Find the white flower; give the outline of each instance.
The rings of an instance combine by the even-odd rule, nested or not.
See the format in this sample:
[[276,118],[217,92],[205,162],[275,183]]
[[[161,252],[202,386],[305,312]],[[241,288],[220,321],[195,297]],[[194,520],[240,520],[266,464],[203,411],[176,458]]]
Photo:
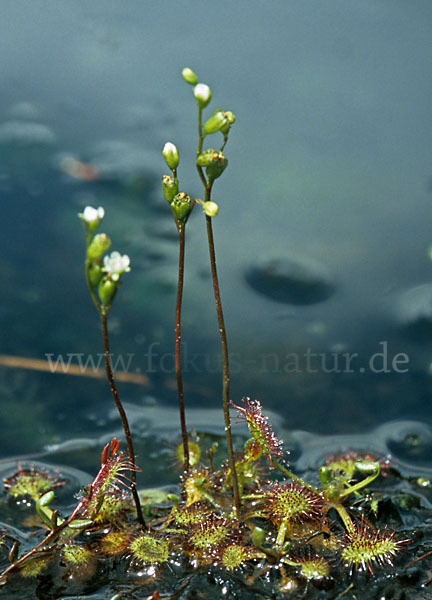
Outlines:
[[86,206],[82,214],[82,219],[87,223],[92,223],[96,221],[100,222],[103,218],[105,213],[103,207],[94,208],[90,206]]
[[211,91],[209,87],[205,84],[199,83],[194,88],[194,95],[196,100],[198,104],[201,108],[205,108],[210,101],[211,97]]
[[130,272],[130,258],[126,255],[121,255],[118,251],[113,251],[110,256],[106,255],[103,262],[104,262],[103,271],[110,275],[110,278],[114,281],[118,281],[121,275],[125,272]]

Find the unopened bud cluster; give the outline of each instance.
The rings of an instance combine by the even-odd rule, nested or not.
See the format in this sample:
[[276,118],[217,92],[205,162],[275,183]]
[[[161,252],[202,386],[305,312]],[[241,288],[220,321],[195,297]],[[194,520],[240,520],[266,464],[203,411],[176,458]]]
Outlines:
[[[194,204],[189,195],[183,192],[179,192],[179,184],[176,173],[179,162],[179,153],[177,148],[172,142],[167,142],[162,150],[162,154],[168,167],[171,171],[171,175],[164,175],[162,178],[162,187],[164,197],[170,205],[177,227],[183,226],[186,222],[190,214]],[[182,74],[184,79],[190,83],[192,82],[194,74],[190,69],[184,69]]]
[[[196,74],[190,68],[186,67],[182,71],[182,76],[185,82],[193,86],[193,92],[198,108],[200,129],[198,150],[196,164],[205,187],[206,201],[198,199],[191,200],[190,196],[183,192],[179,192],[179,183],[177,177],[177,169],[179,162],[179,153],[174,143],[168,142],[164,145],[162,153],[166,163],[171,171],[171,175],[163,175],[162,180],[163,195],[171,207],[177,226],[185,224],[195,203],[201,204],[206,217],[215,217],[218,213],[218,205],[209,199],[213,182],[220,177],[228,165],[228,161],[223,153],[223,149],[227,141],[230,129],[235,121],[235,116],[232,112],[219,109],[214,110],[213,114],[201,125],[201,115],[203,110],[211,102],[212,92],[208,85],[200,82]],[[219,131],[223,137],[223,143],[220,149],[211,148],[202,152],[202,145],[204,138]]]

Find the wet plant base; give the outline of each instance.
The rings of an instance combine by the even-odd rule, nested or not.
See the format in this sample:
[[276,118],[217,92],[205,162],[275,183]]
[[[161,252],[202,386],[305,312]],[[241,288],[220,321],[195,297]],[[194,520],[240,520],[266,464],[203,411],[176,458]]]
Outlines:
[[[432,536],[431,481],[417,473],[414,477],[386,457],[351,451],[325,457],[318,471],[310,469],[298,475],[290,471],[284,457],[281,441],[276,438],[258,402],[245,401],[238,408],[239,419],[248,422],[250,437],[244,443],[243,452],[235,455],[241,494],[241,514],[236,515],[230,484],[230,470],[225,461],[216,468],[215,439],[190,439],[197,460],[181,478],[175,494],[162,489],[140,491],[146,523],[145,530],[139,525],[126,478],[129,463],[115,439],[103,449],[101,467],[93,482],[79,490],[72,519],[51,508],[69,485],[66,475],[25,464],[5,477],[0,512],[3,532],[0,547],[0,560],[5,573],[0,597],[25,599],[90,598],[97,599],[198,598],[350,598],[411,599],[431,598],[429,581],[432,576]],[[181,443],[172,449],[171,462],[182,458]],[[225,443],[222,437],[217,441],[221,451]]]

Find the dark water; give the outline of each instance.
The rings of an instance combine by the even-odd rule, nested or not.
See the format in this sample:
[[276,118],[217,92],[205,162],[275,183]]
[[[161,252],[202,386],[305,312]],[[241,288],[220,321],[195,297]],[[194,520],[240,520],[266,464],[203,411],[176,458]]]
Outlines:
[[[317,435],[352,435],[339,443],[348,447],[358,433],[425,469],[432,458],[430,397],[432,362],[432,265],[428,257],[431,234],[431,61],[432,7],[427,0],[385,2],[337,0],[327,3],[311,0],[203,4],[146,2],[3,0],[0,34],[2,92],[0,102],[0,270],[2,277],[0,312],[0,353],[42,359],[79,353],[97,359],[102,350],[97,316],[86,291],[82,269],[84,241],[76,214],[88,204],[106,207],[103,229],[113,238],[113,248],[130,254],[132,266],[111,313],[111,341],[114,354],[130,361],[129,369],[149,374],[148,387],[122,383],[119,390],[130,407],[144,469],[142,484],[170,483],[164,462],[153,459],[154,437],[172,438],[176,427],[172,346],[177,254],[174,226],[158,186],[165,168],[159,151],[167,140],[177,143],[181,153],[180,184],[194,196],[201,193],[193,167],[195,140],[195,110],[190,91],[179,76],[182,67],[189,64],[213,90],[213,105],[233,110],[237,117],[226,152],[231,164],[213,191],[221,209],[214,226],[232,361],[231,395],[256,397],[277,416],[279,430],[305,430]],[[119,426],[107,385],[100,381],[0,367],[0,457],[56,452],[53,461],[91,472],[96,468],[100,447]],[[203,218],[197,210],[190,220],[184,310],[185,379],[192,424],[204,430],[214,428],[214,413],[201,414],[220,405],[217,325],[212,302]],[[64,173],[65,156],[95,165],[99,176],[90,182]],[[416,436],[420,454],[405,457],[403,448]],[[74,451],[57,446],[72,441]]]

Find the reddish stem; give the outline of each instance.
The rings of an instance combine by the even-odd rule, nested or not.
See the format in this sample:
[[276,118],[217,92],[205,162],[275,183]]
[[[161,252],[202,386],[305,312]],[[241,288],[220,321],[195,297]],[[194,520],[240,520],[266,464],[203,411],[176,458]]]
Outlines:
[[[225,426],[225,433],[227,445],[228,461],[231,473],[234,501],[234,505],[238,515],[240,511],[240,498],[233,446],[231,428],[231,423],[229,411],[229,382],[230,378],[229,369],[229,362],[228,345],[220,292],[216,263],[215,250],[211,217],[206,216],[206,221],[212,278],[214,295],[220,335],[223,370],[222,390],[223,410]],[[210,201],[210,186],[206,187],[206,201]]]
[[103,308],[100,313],[104,350],[106,373],[112,395],[121,419],[125,435],[129,458],[131,466],[130,473],[130,487],[136,508],[138,520],[142,527],[146,527],[136,486],[135,454],[129,425],[127,417],[119,396],[115,383],[113,373],[111,366],[107,321],[107,309]]
[[179,237],[179,253],[178,282],[176,308],[175,341],[175,364],[177,385],[179,406],[179,412],[184,454],[184,471],[188,474],[190,465],[189,462],[189,451],[185,412],[182,374],[181,365],[181,316],[184,274],[185,242],[185,225],[176,221]]

